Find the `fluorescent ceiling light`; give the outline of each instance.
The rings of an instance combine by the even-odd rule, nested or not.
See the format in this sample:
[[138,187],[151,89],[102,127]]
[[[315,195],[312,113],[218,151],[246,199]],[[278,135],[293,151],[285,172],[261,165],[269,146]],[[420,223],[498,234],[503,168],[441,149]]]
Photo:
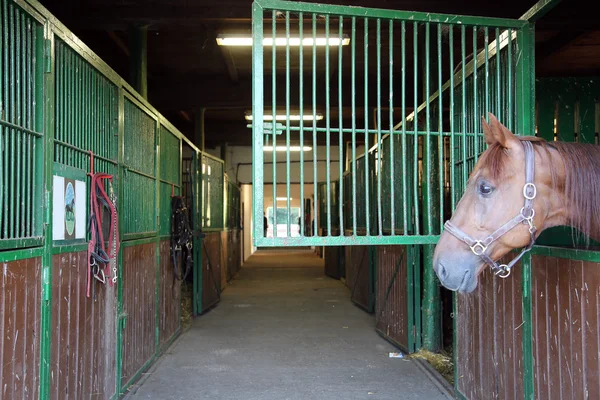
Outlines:
[[[272,121],[273,117],[272,113],[263,113],[263,121]],[[287,118],[285,114],[276,114],[275,119],[277,121],[287,121]],[[301,120],[308,121],[313,121],[313,114],[304,114]],[[290,115],[289,118],[290,121],[300,121],[300,117],[299,113],[294,115]],[[324,116],[318,112],[315,116],[317,121],[322,120]],[[252,114],[246,114],[244,118],[248,121],[252,121]]]
[[[289,199],[286,197],[277,197],[276,200],[279,201],[286,201]],[[290,197],[289,200],[291,200],[294,198]]]
[[[288,151],[293,151],[297,152],[301,151],[301,147],[299,146],[290,146]],[[287,151],[288,147],[286,146],[276,146],[276,151]],[[263,150],[266,151],[273,151],[273,146],[263,146]],[[308,151],[312,150],[312,147],[308,146],[303,146],[302,150],[304,151]]]
[[[216,39],[218,46],[252,46],[254,40],[250,37],[230,36],[219,35]],[[302,43],[303,46],[313,46],[313,42],[317,46],[340,46],[340,37],[331,37],[328,39],[324,37],[316,37],[314,41],[312,37],[309,38],[303,38]],[[300,37],[291,37],[287,39],[284,37],[277,37],[275,40],[275,46],[285,46],[289,43],[290,46],[300,46]],[[265,37],[263,40],[263,46],[273,46],[273,37]],[[341,40],[341,44],[344,46],[349,45],[350,41],[348,36],[344,35]]]

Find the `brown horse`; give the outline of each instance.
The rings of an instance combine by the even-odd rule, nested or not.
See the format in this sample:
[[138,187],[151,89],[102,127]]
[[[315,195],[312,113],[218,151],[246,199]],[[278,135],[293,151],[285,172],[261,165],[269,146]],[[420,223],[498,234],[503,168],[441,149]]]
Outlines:
[[498,265],[496,261],[509,253],[512,249],[525,248],[516,260],[532,247],[535,240],[542,231],[548,228],[561,225],[571,226],[595,240],[600,239],[600,146],[590,144],[547,142],[537,137],[517,137],[498,121],[494,115],[489,114],[489,126],[483,118],[483,129],[488,148],[481,156],[470,176],[464,193],[435,248],[433,267],[442,285],[453,291],[472,292],[477,286],[478,276],[487,263],[501,277],[507,277],[513,264]]

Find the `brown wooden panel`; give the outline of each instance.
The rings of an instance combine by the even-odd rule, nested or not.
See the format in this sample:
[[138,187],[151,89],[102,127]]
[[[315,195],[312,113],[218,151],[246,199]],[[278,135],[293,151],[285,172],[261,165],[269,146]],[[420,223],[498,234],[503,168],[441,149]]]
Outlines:
[[460,392],[468,399],[488,399],[492,398],[509,399],[520,399],[523,395],[522,336],[522,304],[520,263],[518,263],[508,279],[495,278],[488,267],[481,275],[477,290],[470,294],[457,294],[456,346],[457,362],[456,366],[458,379],[456,384]]
[[371,284],[370,279],[370,267],[369,246],[348,246],[346,249],[346,281],[351,293],[351,300],[356,304],[367,311],[371,311],[369,301]]
[[240,231],[236,229],[228,231],[228,248],[226,261],[227,277],[227,281],[231,280],[239,270],[241,265],[241,257],[240,259],[241,250]]
[[[159,346],[163,346],[172,335],[176,333],[180,326],[181,316],[181,281],[174,278],[174,269],[169,240],[163,240],[160,244],[160,261],[159,302]],[[181,267],[181,258],[178,263]]]
[[216,304],[220,300],[221,286],[221,252],[220,248],[221,240],[221,232],[207,233],[203,240],[202,255],[202,311],[205,311]]
[[223,291],[226,287],[228,279],[228,265],[229,257],[228,253],[229,251],[228,247],[229,241],[229,231],[221,231],[220,255],[220,262],[222,267],[221,270],[221,288]]
[[3,270],[1,277],[1,285],[2,296],[0,304],[0,360],[2,364],[0,370],[1,397],[6,399],[25,398],[38,398],[39,389],[39,362],[40,350],[39,346],[41,277],[41,257],[1,263]]
[[533,256],[532,261],[533,309],[534,369],[536,399],[589,399],[600,398],[600,372],[598,355],[599,349],[598,340],[599,336],[598,315],[600,311],[600,265],[595,263],[541,256]]
[[376,329],[388,339],[406,351],[409,347],[408,339],[409,335],[408,316],[407,279],[407,246],[377,246],[377,257],[376,272],[377,276],[376,293]]
[[127,316],[125,329],[123,329],[123,358],[122,381],[125,385],[144,365],[154,354],[156,350],[156,269],[157,265],[156,254],[156,243],[149,243],[142,245],[123,247],[123,311]]
[[50,394],[52,399],[82,398],[109,399],[115,392],[115,347],[116,287],[106,286],[97,281],[93,282],[91,297],[86,297],[87,281],[87,251],[82,252],[57,254],[53,256],[52,292],[53,305],[52,324],[51,380]]
[[344,248],[340,246],[325,246],[324,249],[324,271],[325,275],[335,279],[340,279],[341,275],[340,272],[341,272],[340,268],[342,267],[343,257]]

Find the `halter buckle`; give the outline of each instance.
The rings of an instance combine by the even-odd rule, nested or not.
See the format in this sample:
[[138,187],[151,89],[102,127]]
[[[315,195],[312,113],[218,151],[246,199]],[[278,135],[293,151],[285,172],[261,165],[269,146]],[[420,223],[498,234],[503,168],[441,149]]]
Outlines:
[[503,264],[498,266],[498,270],[494,273],[497,277],[498,276],[503,279],[507,278],[510,274],[511,271],[507,264]]
[[522,217],[527,221],[533,221],[533,219],[535,215],[535,211],[532,207],[531,210],[530,208],[531,212],[529,216],[524,215],[525,207],[522,207],[520,212]]
[[[480,241],[476,241],[476,243],[472,246],[470,246],[470,247],[472,251],[475,255],[480,256],[486,251],[487,247]],[[476,250],[481,249],[480,253]]]
[[[536,197],[537,191],[537,189],[534,183],[529,182],[525,184],[523,188],[523,193],[524,197],[528,200],[532,200]],[[530,196],[528,196],[527,191],[528,193],[528,188],[532,188],[533,192],[534,193]]]

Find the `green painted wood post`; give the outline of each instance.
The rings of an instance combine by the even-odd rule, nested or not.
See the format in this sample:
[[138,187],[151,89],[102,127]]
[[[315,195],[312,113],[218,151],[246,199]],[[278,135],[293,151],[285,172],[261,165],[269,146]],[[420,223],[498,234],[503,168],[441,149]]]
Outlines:
[[131,84],[136,91],[145,99],[148,99],[147,82],[147,37],[148,27],[143,25],[134,25],[129,27],[130,59],[130,74]]
[[38,91],[35,95],[39,98],[43,96],[43,105],[44,113],[37,113],[38,116],[45,115],[45,119],[36,121],[36,129],[44,125],[44,162],[39,164],[41,170],[35,171],[44,177],[44,251],[42,258],[42,285],[40,330],[41,330],[39,383],[40,387],[39,398],[42,400],[50,398],[51,374],[52,312],[52,211],[53,198],[52,193],[53,182],[54,142],[55,117],[54,106],[54,82],[55,78],[54,37],[50,24],[46,23],[43,37],[36,45],[38,54],[44,53],[45,70],[38,69],[36,74],[44,84],[36,86]]

